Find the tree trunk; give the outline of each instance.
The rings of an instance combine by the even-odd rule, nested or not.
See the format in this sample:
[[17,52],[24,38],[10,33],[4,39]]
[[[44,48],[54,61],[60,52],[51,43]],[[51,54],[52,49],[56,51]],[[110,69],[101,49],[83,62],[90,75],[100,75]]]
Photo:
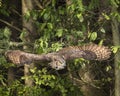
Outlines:
[[[115,96],[120,96],[120,51],[118,52],[117,52],[114,59],[115,69]],[[113,17],[112,20],[111,24],[112,26],[113,42],[115,46],[120,46],[120,35],[119,28],[119,24],[115,17]],[[113,7],[112,10],[112,12],[116,12],[117,10],[117,9]]]
[[12,68],[11,66],[8,70],[8,85],[12,85],[12,83],[13,83],[15,79],[15,74],[13,66]]
[[[32,43],[30,42],[34,42],[36,34],[35,31],[36,33],[35,29],[35,26],[33,24],[33,19],[30,17],[28,21],[24,19],[24,15],[29,12],[34,8],[33,0],[22,0],[22,7],[23,21],[23,31],[27,32],[27,34],[24,39],[25,39],[25,42]],[[30,70],[29,72],[30,68],[33,68],[34,66],[33,62],[32,64],[28,65],[25,65],[24,68],[24,74],[26,78],[25,80],[25,84],[28,86],[32,86],[33,84],[33,83],[32,79],[28,78],[30,75]],[[31,51],[31,50],[28,46],[24,46],[24,50]]]

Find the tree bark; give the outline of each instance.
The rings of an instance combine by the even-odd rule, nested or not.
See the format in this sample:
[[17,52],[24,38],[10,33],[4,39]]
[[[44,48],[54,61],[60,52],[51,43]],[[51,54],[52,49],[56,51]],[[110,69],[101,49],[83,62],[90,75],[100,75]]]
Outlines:
[[15,77],[15,72],[13,67],[10,67],[8,70],[8,85],[12,85],[13,81],[14,83]]
[[[119,66],[120,62],[120,51],[118,51],[115,56],[114,60],[115,68],[115,96],[120,96],[120,64]],[[112,20],[111,24],[112,26],[113,42],[115,46],[120,46],[120,36],[119,27],[119,23],[115,17],[113,17]],[[112,12],[116,12],[117,10],[114,6],[112,9]]]
[[[35,28],[35,27],[33,23],[33,19],[30,17],[28,21],[24,19],[24,15],[28,12],[30,12],[33,8],[34,10],[34,5],[33,7],[34,3],[33,5],[33,0],[22,0],[22,7],[23,21],[23,31],[27,32],[27,34],[24,38],[26,43],[27,42],[30,42],[28,43],[34,42],[36,34],[35,31],[36,33]],[[30,68],[33,68],[34,66],[33,62],[32,64],[28,65],[25,65],[24,68],[24,74],[26,78],[25,80],[25,84],[28,86],[33,86],[33,82],[32,79],[28,78],[30,75]],[[24,48],[23,49],[28,51],[29,50],[30,52],[30,48],[28,46],[24,46]]]

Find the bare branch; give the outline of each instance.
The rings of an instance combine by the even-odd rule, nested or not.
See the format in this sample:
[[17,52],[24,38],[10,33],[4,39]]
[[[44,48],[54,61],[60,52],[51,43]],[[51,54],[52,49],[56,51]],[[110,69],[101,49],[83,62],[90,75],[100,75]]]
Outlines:
[[9,45],[13,47],[13,46],[16,47],[20,47],[26,45],[34,46],[33,45],[32,43],[24,42],[14,42],[10,41],[9,44]]
[[21,32],[22,30],[14,26],[6,21],[5,21],[1,19],[0,18],[0,22],[1,22],[11,27],[12,28],[13,28],[18,31]]
[[34,0],[35,4],[41,9],[43,9],[43,7],[38,0]]

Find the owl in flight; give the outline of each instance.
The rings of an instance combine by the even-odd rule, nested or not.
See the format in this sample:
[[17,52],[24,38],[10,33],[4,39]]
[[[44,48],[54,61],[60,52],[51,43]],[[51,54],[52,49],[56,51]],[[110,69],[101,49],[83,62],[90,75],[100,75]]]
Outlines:
[[11,62],[17,65],[19,65],[30,64],[31,62],[38,61],[47,61],[51,62],[48,64],[53,68],[57,70],[60,70],[65,68],[66,64],[67,61],[79,58],[83,58],[87,60],[97,60],[99,61],[106,60],[110,57],[111,53],[111,51],[108,47],[96,45],[97,44],[88,44],[90,45],[78,46],[72,46],[64,48],[56,52],[54,52],[46,54],[34,54],[28,53],[18,50],[10,50],[5,53],[6,58]]

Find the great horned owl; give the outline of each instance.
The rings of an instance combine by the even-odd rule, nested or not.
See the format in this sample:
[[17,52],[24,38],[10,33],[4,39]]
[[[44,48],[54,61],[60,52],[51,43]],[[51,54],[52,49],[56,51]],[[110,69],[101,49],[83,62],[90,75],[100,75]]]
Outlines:
[[18,65],[22,64],[23,66],[26,62],[28,64],[34,61],[50,61],[50,63],[49,63],[51,67],[57,70],[63,69],[66,65],[66,61],[73,59],[79,58],[83,58],[89,60],[100,60],[98,61],[106,60],[110,57],[111,51],[108,47],[103,46],[99,46],[95,44],[88,44],[90,45],[78,46],[72,46],[61,49],[60,51],[46,54],[42,54],[40,55],[28,53],[18,50],[12,50],[5,53],[5,55],[8,59],[9,60],[13,63]]

